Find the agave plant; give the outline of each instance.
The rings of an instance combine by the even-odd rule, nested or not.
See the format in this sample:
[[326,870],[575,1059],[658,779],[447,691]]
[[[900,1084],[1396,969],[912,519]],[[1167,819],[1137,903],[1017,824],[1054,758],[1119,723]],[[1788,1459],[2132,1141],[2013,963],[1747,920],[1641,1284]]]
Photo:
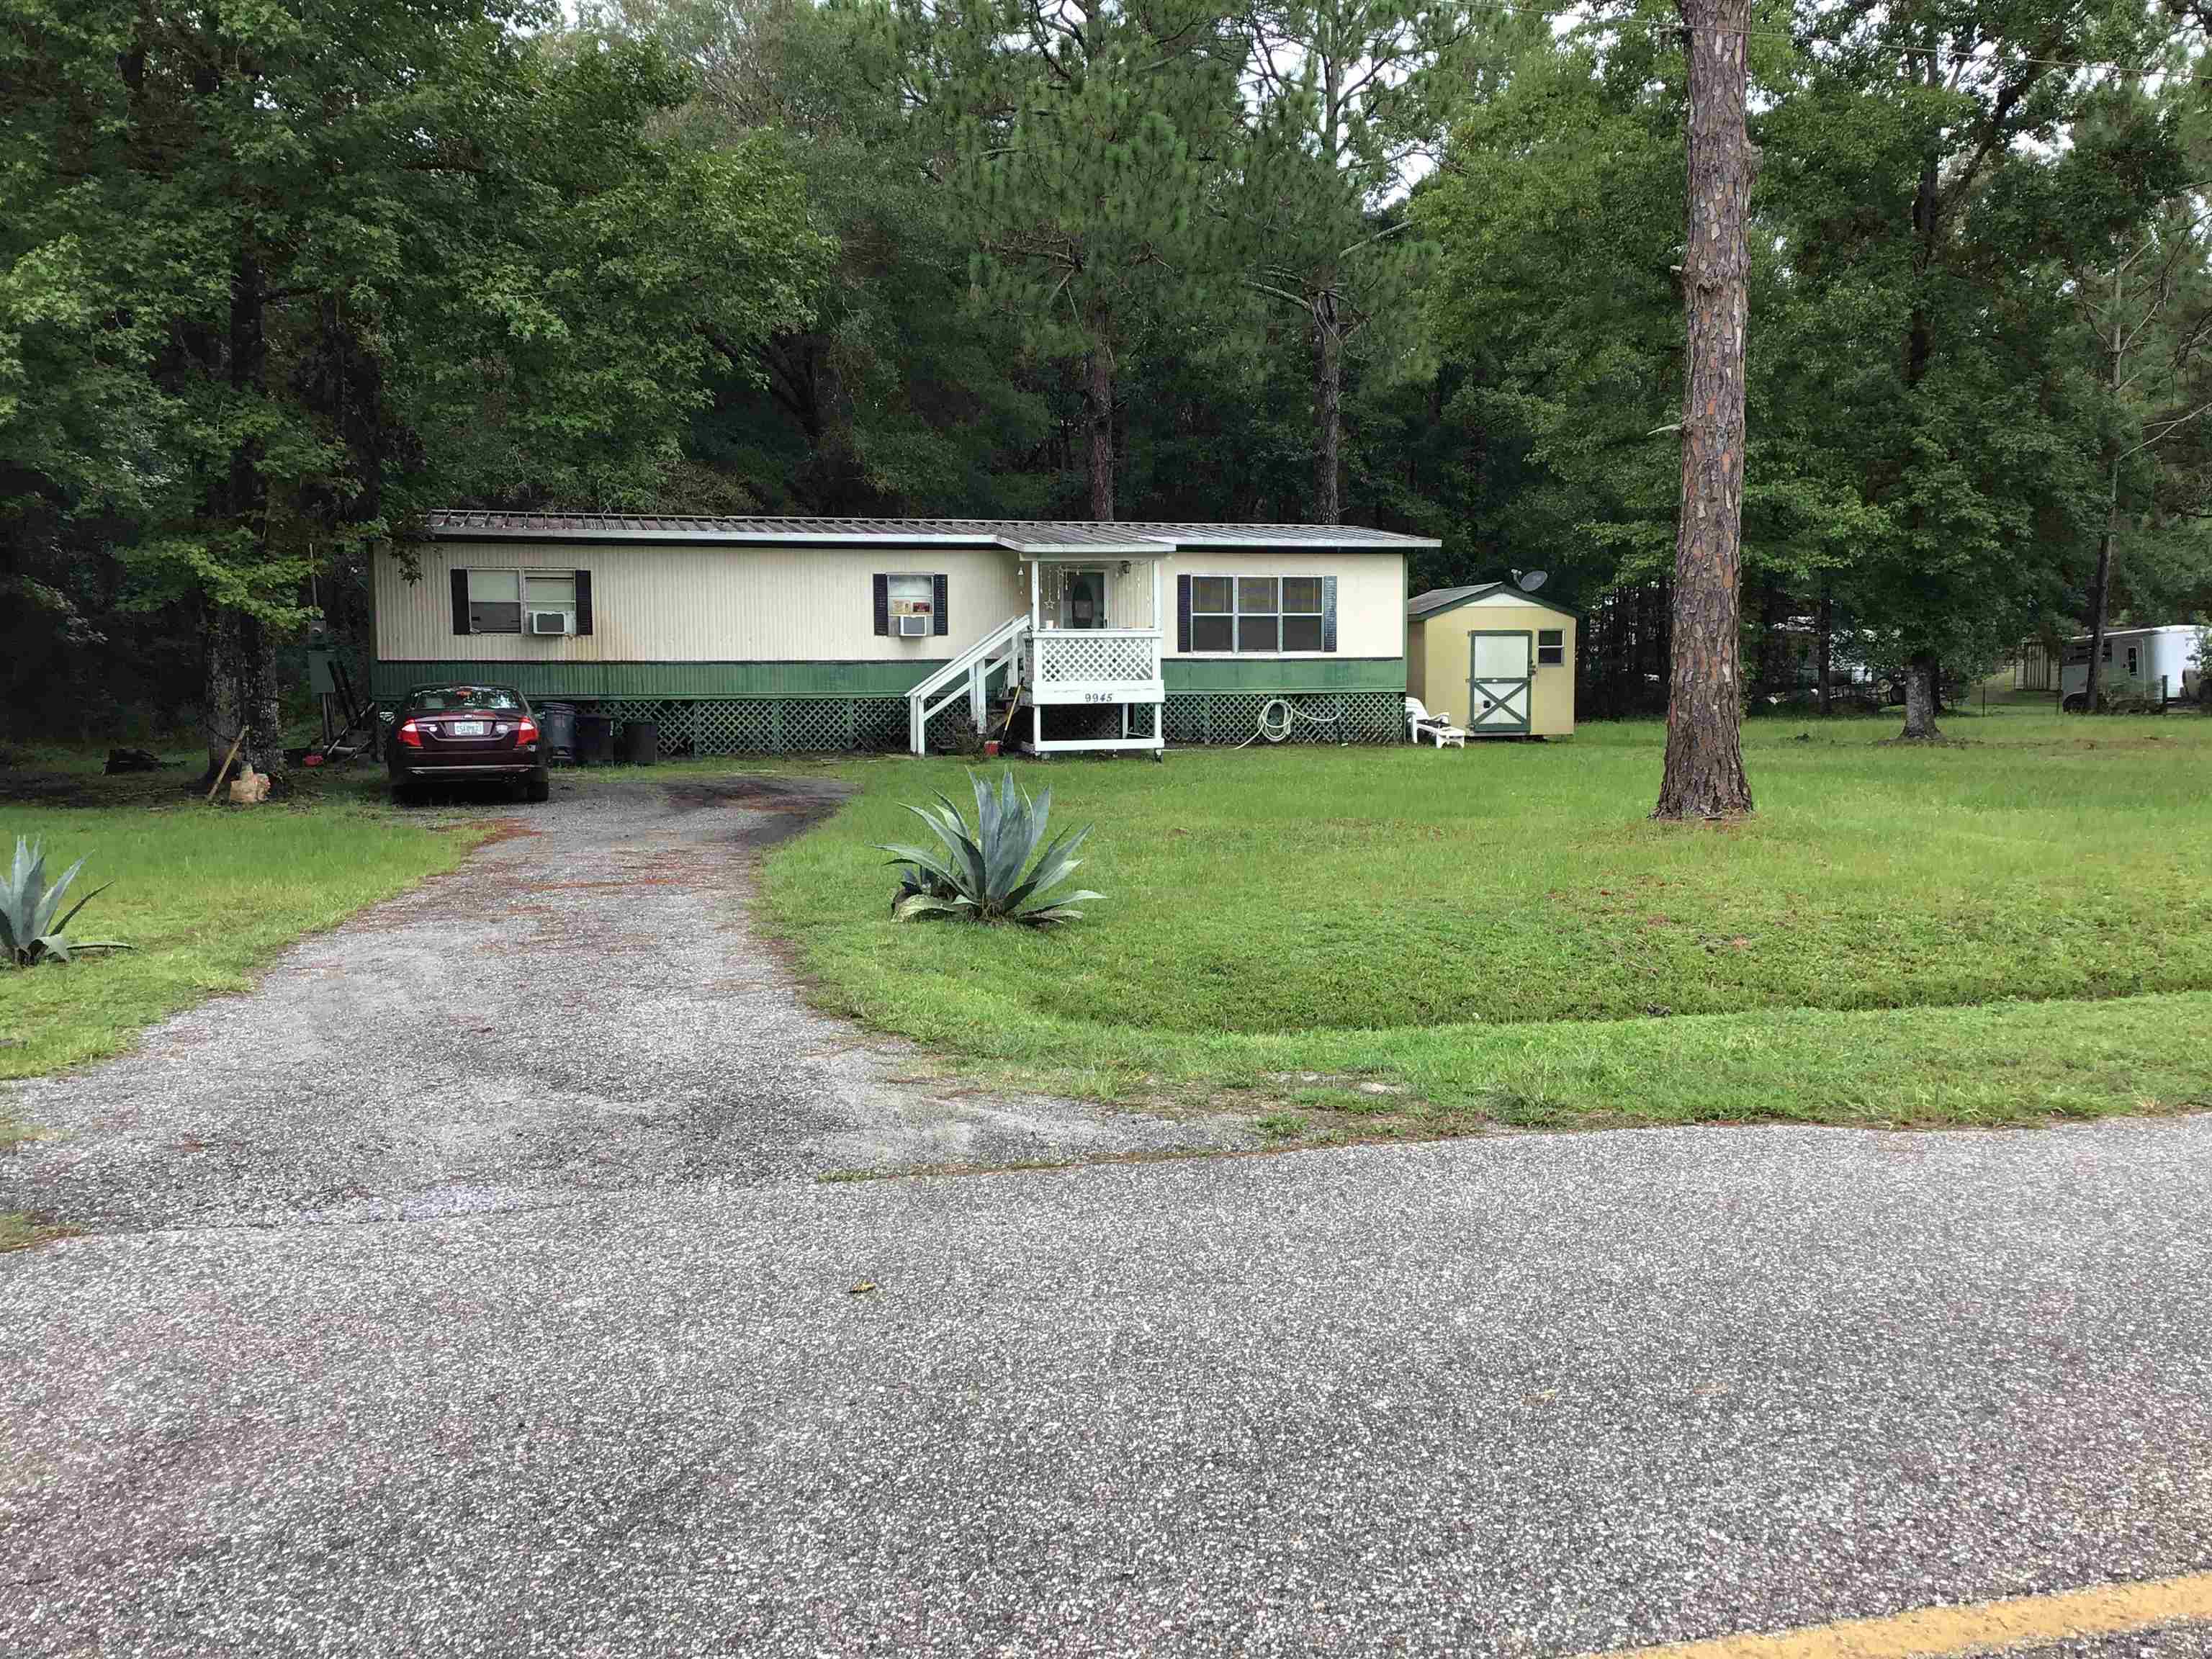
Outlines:
[[68,891],[86,861],[81,859],[49,887],[46,882],[43,843],[18,837],[12,867],[0,885],[0,949],[10,967],[30,967],[49,959],[65,963],[80,951],[131,949],[121,941],[73,941],[65,932],[69,923],[104,887],[88,892],[57,920]]
[[940,793],[935,805],[908,807],[932,830],[942,848],[885,844],[878,848],[892,854],[902,879],[891,908],[898,920],[942,915],[1044,927],[1080,917],[1080,902],[1103,896],[1086,890],[1056,895],[1052,891],[1080,865],[1074,854],[1090,833],[1090,825],[1043,845],[1051,807],[1048,788],[1036,802],[1018,787],[1010,767],[997,785],[969,774],[975,800],[975,823],[972,830],[952,800]]

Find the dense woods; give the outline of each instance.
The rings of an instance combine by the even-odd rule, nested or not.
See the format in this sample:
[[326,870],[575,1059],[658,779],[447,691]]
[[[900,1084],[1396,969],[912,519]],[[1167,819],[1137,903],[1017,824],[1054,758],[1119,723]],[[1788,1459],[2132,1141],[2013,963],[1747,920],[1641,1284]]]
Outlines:
[[[0,651],[9,664],[9,736],[122,737],[195,723],[276,765],[310,609],[358,631],[365,550],[433,503],[633,510],[1357,521],[1443,537],[1416,586],[1538,568],[1585,617],[1584,715],[1656,711],[1667,697],[1685,456],[1685,284],[1705,280],[1686,191],[1692,61],[1671,4],[1528,9],[1407,0],[611,0],[579,10],[523,0],[279,0],[243,8],[143,0],[0,0]],[[1739,37],[1751,145],[1740,279],[1751,318],[1732,473],[1741,511],[1740,632],[1700,643],[1751,704],[1800,689],[1820,665],[1904,683],[1912,729],[1934,731],[1941,686],[1988,670],[2024,637],[2204,615],[2212,598],[2212,270],[2208,270],[2207,10],[2158,0],[1931,0],[1882,7],[1753,4]]]

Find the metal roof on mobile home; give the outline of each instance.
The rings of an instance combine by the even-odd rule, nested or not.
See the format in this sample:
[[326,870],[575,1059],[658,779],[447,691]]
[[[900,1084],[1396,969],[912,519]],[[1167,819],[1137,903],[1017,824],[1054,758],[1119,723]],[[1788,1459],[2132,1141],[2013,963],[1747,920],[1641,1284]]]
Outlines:
[[1154,556],[1190,547],[1390,552],[1439,548],[1440,540],[1352,526],[1120,521],[1035,521],[963,519],[563,514],[446,509],[428,515],[430,538],[443,540],[506,540],[847,546],[934,544],[1002,547],[1021,555],[1075,551]]

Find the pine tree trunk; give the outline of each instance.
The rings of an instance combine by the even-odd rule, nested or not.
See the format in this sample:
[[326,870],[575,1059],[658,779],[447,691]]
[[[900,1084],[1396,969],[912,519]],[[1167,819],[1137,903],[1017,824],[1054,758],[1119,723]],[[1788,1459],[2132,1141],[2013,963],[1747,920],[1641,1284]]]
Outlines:
[[1339,329],[1334,295],[1324,295],[1314,311],[1316,337],[1316,440],[1315,459],[1315,522],[1334,526],[1341,522],[1340,449],[1342,357],[1343,339]]
[[1940,662],[1932,653],[1919,653],[1909,660],[1905,681],[1905,724],[1900,738],[1908,740],[1934,740],[1941,736],[1937,723],[1940,689]]
[[[1923,155],[1912,208],[1912,224],[1916,244],[1913,293],[1906,344],[1905,383],[1916,395],[1932,361],[1932,324],[1926,297],[1930,289],[1923,279],[1936,266],[1942,207],[1939,161],[1932,148]],[[1900,740],[1933,740],[1941,736],[1936,724],[1940,699],[1940,665],[1934,653],[1919,652],[1909,658],[1905,678],[1905,720]],[[1912,70],[1930,89],[1940,85],[1942,55],[1932,49],[1912,60]],[[1925,518],[1924,506],[1916,494],[1908,513],[1909,545],[1916,557],[1920,552]],[[1912,470],[1908,447],[1907,474]]]
[[1085,416],[1088,443],[1088,461],[1091,513],[1094,521],[1109,521],[1115,519],[1115,459],[1113,438],[1114,366],[1110,353],[1103,343],[1095,344],[1086,357]]
[[1653,817],[1664,819],[1727,817],[1749,812],[1753,806],[1740,750],[1741,702],[1739,622],[1747,273],[1745,219],[1755,161],[1746,130],[1746,32],[1750,0],[1680,0],[1689,48],[1688,217],[1683,276],[1687,333],[1681,474],[1672,628],[1668,739],[1662,788]]
[[1825,590],[1818,604],[1816,622],[1817,634],[1818,712],[1825,718],[1833,711],[1831,680],[1832,660],[1832,600]]
[[2089,657],[2085,690],[2085,711],[2097,713],[2103,693],[2103,660],[2108,621],[2112,550],[2117,514],[2119,461],[2116,459],[2111,467],[2106,518],[2100,537],[2093,585]]

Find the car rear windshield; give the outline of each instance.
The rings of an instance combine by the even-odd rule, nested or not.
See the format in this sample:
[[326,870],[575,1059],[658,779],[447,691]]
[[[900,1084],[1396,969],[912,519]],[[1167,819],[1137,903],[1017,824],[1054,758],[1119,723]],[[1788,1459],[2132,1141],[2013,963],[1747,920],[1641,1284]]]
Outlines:
[[429,712],[469,709],[498,711],[518,710],[523,706],[517,694],[506,688],[482,686],[449,686],[416,692],[411,700],[413,706]]

